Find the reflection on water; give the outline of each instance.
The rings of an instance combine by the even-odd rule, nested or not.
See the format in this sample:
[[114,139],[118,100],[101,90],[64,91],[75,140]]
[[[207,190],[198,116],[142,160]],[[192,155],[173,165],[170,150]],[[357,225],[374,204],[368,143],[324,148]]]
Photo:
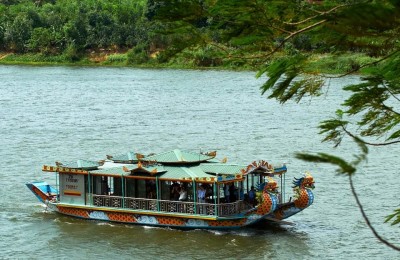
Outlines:
[[[356,77],[330,80],[329,94],[296,104],[291,102],[281,105],[260,95],[259,87],[263,80],[256,80],[251,72],[161,70],[144,70],[117,68],[81,68],[0,66],[0,157],[2,186],[0,190],[0,258],[50,258],[95,259],[118,258],[125,259],[140,258],[249,259],[332,259],[367,258],[396,259],[398,255],[377,242],[365,225],[350,193],[347,178],[335,175],[335,169],[328,165],[310,164],[295,159],[293,153],[300,151],[331,152],[350,158],[357,148],[346,142],[337,150],[332,151],[330,145],[321,143],[317,128],[319,121],[329,118],[342,102],[344,94],[339,90],[341,85],[358,81]],[[103,159],[106,154],[118,154],[133,150],[144,154],[175,149],[219,150],[218,158],[227,156],[229,162],[245,164],[262,158],[273,164],[286,163],[288,168],[286,181],[287,196],[291,196],[290,186],[292,179],[310,169],[316,181],[315,202],[311,207],[289,219],[295,226],[265,226],[232,231],[209,231],[199,230],[187,231],[116,224],[75,219],[48,212],[25,187],[26,182],[39,179],[55,183],[54,175],[41,172],[41,166],[60,160],[69,161],[80,159]],[[400,244],[397,229],[383,223],[384,219],[398,204],[398,187],[392,183],[397,174],[396,168],[386,165],[396,165],[399,147],[381,148],[370,148],[370,159],[355,177],[355,182],[366,210],[376,228],[385,236]]]

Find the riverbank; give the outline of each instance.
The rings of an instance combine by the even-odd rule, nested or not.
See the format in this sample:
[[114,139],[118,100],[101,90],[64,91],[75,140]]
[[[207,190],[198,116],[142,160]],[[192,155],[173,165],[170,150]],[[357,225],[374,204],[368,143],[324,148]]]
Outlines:
[[16,53],[0,53],[0,65],[21,65],[44,66],[68,66],[119,67],[150,68],[192,69],[212,69],[221,70],[244,71],[253,71],[257,70],[256,67],[249,64],[238,63],[227,59],[224,62],[201,64],[196,57],[184,53],[168,60],[161,62],[156,55],[152,54],[142,61],[138,62],[135,58],[130,57],[130,51],[126,52],[111,53],[103,52],[94,52],[78,56],[71,58],[68,54],[52,55],[46,55],[38,53],[14,54]]
[[[140,62],[132,58],[132,53],[128,52],[111,53],[107,52],[91,52],[86,54],[73,57],[67,54],[55,55],[46,55],[38,53],[14,54],[16,53],[0,53],[0,64],[5,65],[21,65],[44,66],[89,66],[124,67],[147,68],[161,68],[184,69],[210,69],[240,71],[257,71],[260,62],[242,60],[219,56],[217,57],[199,58],[193,53],[182,53],[172,58],[165,62],[161,62],[154,53],[148,56]],[[341,55],[325,54],[311,54],[311,61],[308,65],[308,72],[312,73],[335,74],[341,74],[349,72],[361,67],[365,64],[370,63],[376,60],[363,54],[355,53],[346,53]]]

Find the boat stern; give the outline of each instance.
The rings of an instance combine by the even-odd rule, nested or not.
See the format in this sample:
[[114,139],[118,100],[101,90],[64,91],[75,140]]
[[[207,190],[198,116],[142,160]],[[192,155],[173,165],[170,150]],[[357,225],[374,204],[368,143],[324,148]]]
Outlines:
[[38,199],[40,202],[45,203],[46,201],[50,201],[56,198],[57,194],[57,190],[53,187],[48,184],[49,183],[43,182],[29,182],[31,183],[26,183],[26,185]]

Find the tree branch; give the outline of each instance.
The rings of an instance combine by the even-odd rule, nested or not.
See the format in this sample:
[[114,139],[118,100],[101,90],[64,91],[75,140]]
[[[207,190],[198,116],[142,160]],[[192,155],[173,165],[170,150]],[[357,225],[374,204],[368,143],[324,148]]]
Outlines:
[[362,205],[359,200],[358,196],[356,192],[353,184],[352,177],[353,176],[349,175],[349,178],[351,190],[354,197],[364,219],[367,225],[374,235],[379,241],[383,243],[387,246],[395,250],[400,251],[400,247],[398,247],[389,242],[385,239],[380,236],[370,222],[364,210]]
[[314,28],[326,22],[327,20],[325,19],[303,28],[297,31],[291,33],[281,41],[281,43],[270,52],[262,55],[246,57],[241,57],[239,58],[246,59],[252,59],[263,58],[267,58],[271,56],[275,53],[280,49],[281,49],[286,42],[295,36],[299,34]]
[[378,60],[368,63],[364,64],[357,68],[343,74],[336,76],[325,76],[323,77],[331,79],[334,78],[341,78],[349,75],[358,71],[363,68],[373,65],[377,64],[389,58],[400,51],[399,49],[398,49],[393,52],[389,54]]
[[[392,113],[398,116],[400,116],[400,113],[399,113],[391,108],[392,107],[389,107],[382,102],[380,102],[383,109]],[[386,112],[385,114],[387,115],[390,113]]]
[[341,125],[342,128],[345,133],[350,136],[350,137],[359,139],[361,142],[367,145],[376,146],[384,146],[393,144],[400,143],[400,140],[396,141],[389,142],[385,143],[373,143],[367,142],[359,138],[358,138],[353,134],[346,129],[345,126]]
[[318,14],[314,16],[310,17],[307,18],[301,21],[297,22],[284,22],[284,24],[289,25],[299,25],[307,22],[320,16],[328,14],[340,8],[350,6],[355,4],[343,4],[338,6],[337,6],[329,10],[324,12],[320,12],[315,10]]
[[[382,83],[382,84],[385,88],[391,95],[391,96],[397,100],[398,101],[400,101],[400,99],[389,89],[385,83]],[[396,114],[398,114],[397,111]]]

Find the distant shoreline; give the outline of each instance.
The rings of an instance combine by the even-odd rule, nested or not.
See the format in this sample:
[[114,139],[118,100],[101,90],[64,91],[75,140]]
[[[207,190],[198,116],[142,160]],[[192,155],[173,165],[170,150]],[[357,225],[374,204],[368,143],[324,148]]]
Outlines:
[[[127,52],[123,53],[111,53],[99,52],[82,55],[77,59],[71,60],[63,54],[59,55],[48,55],[37,53],[32,53],[18,54],[7,52],[0,52],[0,65],[18,65],[41,66],[76,66],[99,67],[116,67],[158,69],[176,69],[199,70],[219,70],[242,71],[257,71],[260,66],[256,66],[248,64],[237,64],[239,65],[226,64],[211,66],[197,66],[190,60],[184,60],[181,58],[176,58],[164,63],[158,62],[156,58],[151,57],[145,62],[138,64],[129,63]],[[308,72],[312,73],[331,74],[342,74],[347,72],[357,66],[373,61],[374,59],[361,54],[348,53],[337,56],[326,54],[312,55],[313,62],[310,64]]]

